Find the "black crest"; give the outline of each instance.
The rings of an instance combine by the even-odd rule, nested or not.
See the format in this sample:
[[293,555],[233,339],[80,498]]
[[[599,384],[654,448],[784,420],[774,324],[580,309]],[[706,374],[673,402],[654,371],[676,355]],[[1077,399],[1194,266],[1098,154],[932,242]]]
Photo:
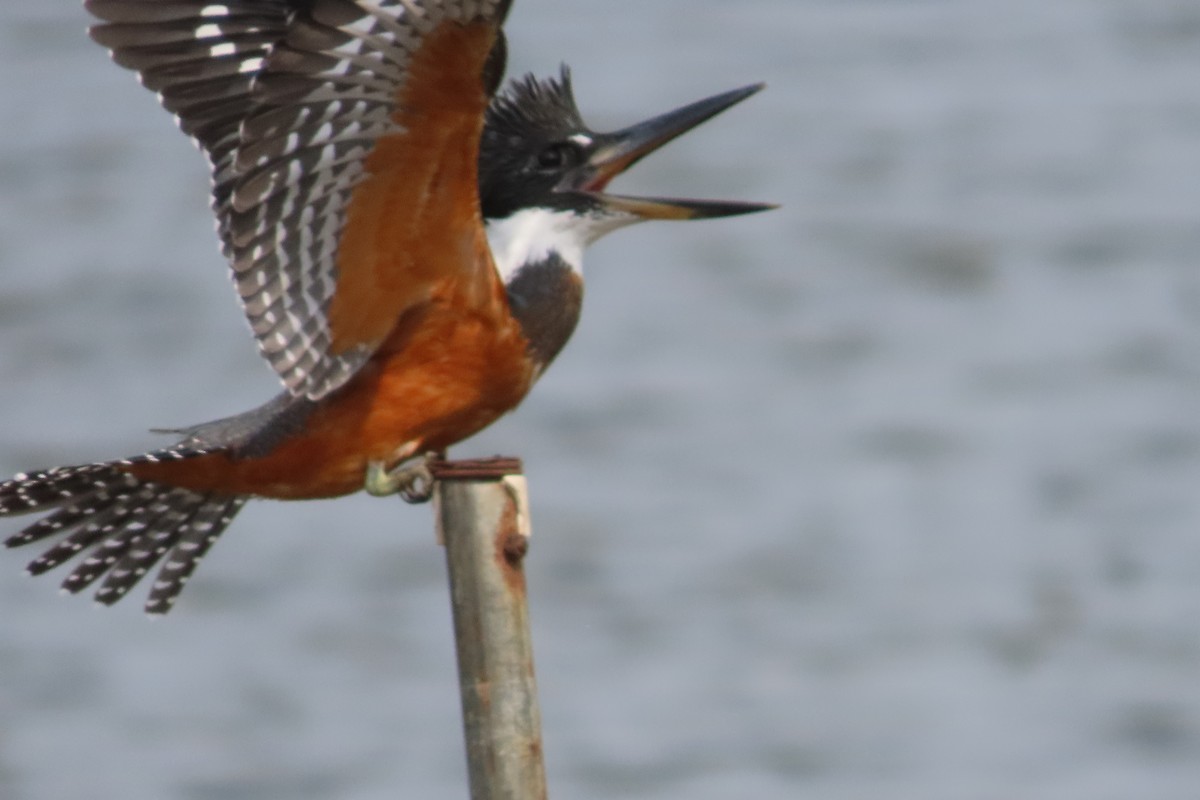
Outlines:
[[494,98],[487,112],[483,146],[513,146],[540,132],[547,140],[585,128],[574,98],[569,68],[563,64],[559,78],[539,79],[531,74],[511,82],[504,91]]
[[480,193],[485,218],[502,218],[523,207],[531,196],[546,194],[561,177],[563,169],[574,166],[581,154],[574,152],[559,153],[564,159],[552,165],[547,162],[546,153],[565,144],[570,136],[588,131],[575,102],[568,68],[564,65],[558,78],[539,79],[531,75],[513,81],[490,103],[481,140],[479,169]]

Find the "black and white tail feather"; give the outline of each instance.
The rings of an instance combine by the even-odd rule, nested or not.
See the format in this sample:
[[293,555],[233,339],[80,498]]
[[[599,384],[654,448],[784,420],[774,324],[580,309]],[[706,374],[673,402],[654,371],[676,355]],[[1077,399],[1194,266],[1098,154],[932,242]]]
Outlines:
[[22,473],[0,484],[0,516],[53,511],[4,542],[8,548],[23,546],[61,535],[61,539],[26,566],[29,573],[38,576],[80,554],[87,553],[61,585],[65,592],[78,593],[104,577],[94,597],[102,604],[116,603],[158,563],[162,561],[144,609],[149,615],[169,612],[194,569],[246,501],[246,497],[191,491],[141,479],[121,469],[122,465],[191,458],[210,451],[185,442],[175,447],[124,460]]

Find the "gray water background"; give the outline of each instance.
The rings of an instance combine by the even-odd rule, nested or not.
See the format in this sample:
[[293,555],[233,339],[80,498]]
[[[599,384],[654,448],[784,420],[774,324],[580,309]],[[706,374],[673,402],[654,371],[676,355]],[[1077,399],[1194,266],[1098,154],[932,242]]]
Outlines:
[[[458,452],[522,454],[533,486],[535,540],[528,570],[553,798],[921,798],[1200,798],[1200,5],[1191,0],[695,0],[519,1],[510,21],[514,74],[570,62],[587,118],[611,128],[717,91],[764,79],[771,88],[641,165],[618,185],[622,190],[777,201],[783,209],[759,217],[621,231],[591,251],[586,315],[574,341],[521,410]],[[427,508],[356,498],[307,504],[253,503],[219,542],[169,618],[149,624],[134,598],[105,611],[19,573],[30,552],[5,552],[0,573],[0,799],[245,800],[466,796],[444,571]],[[0,15],[0,461],[3,472],[124,455],[161,443],[146,428],[197,422],[254,406],[276,390],[254,353],[212,236],[203,163],[146,92],[82,35],[87,16],[71,0],[4,0]]]

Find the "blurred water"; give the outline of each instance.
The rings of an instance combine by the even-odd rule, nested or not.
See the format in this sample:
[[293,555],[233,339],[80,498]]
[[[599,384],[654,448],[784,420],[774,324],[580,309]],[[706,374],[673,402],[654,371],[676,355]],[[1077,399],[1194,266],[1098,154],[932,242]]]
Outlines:
[[[582,798],[1194,798],[1200,781],[1200,271],[1200,7],[1190,0],[781,0],[570,3],[521,0],[510,19],[514,71],[550,72],[569,60],[589,121],[614,127],[709,93],[764,79],[771,89],[638,167],[623,190],[775,200],[785,208],[761,217],[621,232],[591,255],[588,311],[573,344],[521,410],[460,452],[522,454],[530,471],[537,533],[529,569],[552,796]],[[460,798],[466,793],[444,576],[427,509],[361,498],[310,504],[255,504],[237,519],[168,620],[148,625],[135,604],[101,612],[18,575],[24,552],[5,556],[0,585],[0,798]],[[145,428],[198,421],[247,408],[274,393],[273,379],[257,361],[213,243],[202,162],[148,95],[82,36],[86,15],[71,2],[8,0],[0,6],[0,372],[0,466],[2,472],[132,453],[157,442]]]

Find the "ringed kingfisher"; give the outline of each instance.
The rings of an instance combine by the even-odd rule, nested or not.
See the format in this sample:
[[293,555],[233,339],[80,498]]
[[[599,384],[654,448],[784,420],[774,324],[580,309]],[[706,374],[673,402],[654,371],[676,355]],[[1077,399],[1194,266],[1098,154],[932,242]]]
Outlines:
[[284,392],[254,411],[177,431],[178,444],[131,458],[22,473],[0,484],[0,515],[48,514],[5,541],[10,548],[58,537],[27,569],[37,575],[81,555],[62,587],[75,594],[100,580],[95,599],[111,605],[161,561],[144,609],[153,615],[168,612],[198,563],[248,498],[323,499],[359,491],[387,494],[410,486],[418,460],[471,436],[517,406],[565,344],[579,319],[583,290],[581,263],[585,247],[612,230],[643,220],[712,218],[765,210],[764,204],[632,197],[607,193],[608,182],[651,151],[763,88],[758,84],[708,98],[616,132],[594,132],[581,120],[566,67],[556,79],[525,77],[500,90],[507,55],[502,26],[512,0],[84,0],[99,21],[89,34],[152,91],[208,158],[219,241],[259,349],[284,385]]

